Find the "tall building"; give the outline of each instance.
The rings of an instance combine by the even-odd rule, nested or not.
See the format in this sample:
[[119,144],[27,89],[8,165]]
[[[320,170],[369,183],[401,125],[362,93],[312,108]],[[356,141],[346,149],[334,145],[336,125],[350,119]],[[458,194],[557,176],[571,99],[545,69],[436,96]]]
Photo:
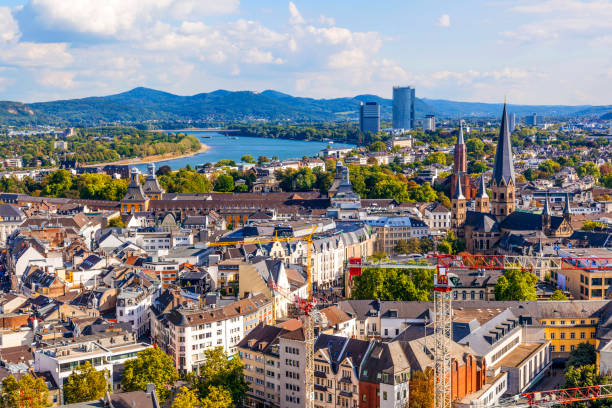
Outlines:
[[496,151],[491,187],[493,194],[492,207],[493,213],[498,220],[502,220],[515,210],[515,175],[513,163],[513,155],[512,151],[506,106],[504,104],[500,129],[500,134]]
[[375,133],[379,132],[380,128],[380,105],[376,102],[367,102],[365,103],[361,102],[360,107],[360,130],[363,132],[368,132]]
[[432,132],[436,130],[436,126],[435,115],[427,115],[426,116],[423,123],[423,130],[426,131],[430,131]]
[[476,188],[473,184],[467,170],[467,149],[464,141],[463,130],[463,124],[460,122],[460,128],[458,133],[457,142],[455,146],[453,155],[454,161],[454,165],[453,172],[450,177],[450,187],[451,197],[455,196],[457,186],[460,185],[464,195],[467,200],[470,200],[474,198],[476,192]]
[[515,113],[511,113],[509,116],[509,128],[510,132],[513,132],[515,130],[516,126],[516,115]]
[[527,117],[526,120],[526,124],[530,126],[537,126],[538,122],[538,118],[536,113],[533,113],[533,114]]
[[415,89],[411,87],[393,87],[393,102],[392,125],[393,129],[402,129],[409,130],[414,129],[415,115]]

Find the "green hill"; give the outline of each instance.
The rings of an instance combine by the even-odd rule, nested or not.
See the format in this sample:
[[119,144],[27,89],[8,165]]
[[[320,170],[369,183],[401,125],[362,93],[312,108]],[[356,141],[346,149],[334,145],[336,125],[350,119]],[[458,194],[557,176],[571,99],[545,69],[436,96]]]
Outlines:
[[[269,89],[262,92],[220,90],[188,96],[182,96],[147,88],[139,87],[123,93],[106,96],[25,104],[17,102],[0,102],[0,125],[47,124],[85,126],[109,123],[177,122],[229,122],[263,119],[278,121],[340,121],[358,119],[359,101],[377,101],[381,106],[382,120],[391,120],[392,101],[375,95],[360,95],[353,97],[322,99],[296,97]],[[417,99],[415,107],[417,118],[430,113],[446,118],[469,117],[498,117],[501,111],[501,104],[475,103],[428,99]],[[509,110],[520,116],[535,113],[539,115],[557,117],[579,115],[583,116],[603,114],[612,110],[611,106],[544,106],[510,105]]]

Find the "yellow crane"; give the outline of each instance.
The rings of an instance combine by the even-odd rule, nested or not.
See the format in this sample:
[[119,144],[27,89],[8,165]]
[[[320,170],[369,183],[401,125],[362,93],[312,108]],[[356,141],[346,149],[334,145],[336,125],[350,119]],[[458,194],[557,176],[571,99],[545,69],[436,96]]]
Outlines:
[[[314,372],[315,318],[316,313],[315,304],[313,297],[312,288],[311,260],[312,250],[312,238],[317,228],[316,226],[311,229],[307,235],[296,237],[280,237],[276,234],[272,237],[256,238],[252,240],[248,240],[213,242],[208,243],[208,246],[229,246],[249,244],[258,244],[280,242],[289,242],[304,241],[307,243],[306,256],[306,267],[307,299],[295,299],[295,303],[302,315],[303,327],[305,342],[305,408],[314,408]],[[284,297],[288,299],[288,295],[272,281],[268,283],[272,290]]]

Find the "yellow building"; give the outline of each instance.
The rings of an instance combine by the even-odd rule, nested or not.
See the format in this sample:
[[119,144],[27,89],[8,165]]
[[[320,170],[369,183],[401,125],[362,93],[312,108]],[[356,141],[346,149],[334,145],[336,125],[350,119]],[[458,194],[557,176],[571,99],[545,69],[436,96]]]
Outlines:
[[148,163],[148,170],[143,187],[144,194],[151,200],[161,200],[162,196],[165,192],[159,184],[155,174],[155,163]]
[[126,214],[136,212],[143,212],[148,210],[149,198],[145,195],[142,187],[139,181],[139,174],[137,168],[132,168],[131,173],[131,180],[125,195],[121,201],[121,213]]

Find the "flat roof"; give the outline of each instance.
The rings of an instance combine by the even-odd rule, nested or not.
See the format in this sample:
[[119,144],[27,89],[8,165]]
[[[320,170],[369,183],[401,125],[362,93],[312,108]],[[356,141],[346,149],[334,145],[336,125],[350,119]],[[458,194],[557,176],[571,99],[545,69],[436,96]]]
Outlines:
[[527,360],[546,346],[546,343],[521,343],[510,353],[500,361],[493,367],[519,367]]

